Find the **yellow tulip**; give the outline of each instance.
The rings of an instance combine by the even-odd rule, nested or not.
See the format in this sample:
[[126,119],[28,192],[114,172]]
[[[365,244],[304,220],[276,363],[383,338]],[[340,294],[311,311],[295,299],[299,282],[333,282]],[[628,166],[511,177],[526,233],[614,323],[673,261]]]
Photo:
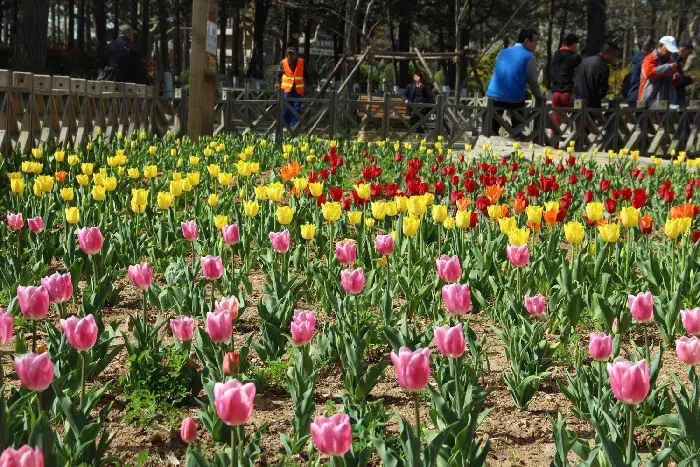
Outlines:
[[550,211],[554,210],[558,212],[560,207],[560,205],[559,201],[548,201],[546,202],[545,203],[545,211]]
[[142,130],[141,132],[140,130],[139,137],[141,140],[145,140],[147,135],[146,136],[146,132]]
[[189,192],[193,189],[193,185],[190,183],[188,179],[183,179],[178,183],[180,183],[184,192]]
[[149,153],[152,157],[153,156],[155,155],[157,151],[157,147],[155,146],[150,146],[149,149]]
[[447,206],[441,204],[437,204],[432,206],[432,216],[434,221],[438,223],[442,223],[446,220],[448,212]]
[[425,200],[426,205],[429,206],[433,205],[434,201],[434,194],[430,192],[426,192],[423,196]]
[[267,198],[267,191],[265,186],[255,186],[254,189],[255,196],[257,200],[261,201],[265,201]]
[[195,187],[199,185],[200,181],[200,173],[198,172],[192,172],[187,174],[187,180],[192,187]]
[[298,192],[302,192],[303,191],[307,188],[308,184],[308,180],[302,177],[298,177],[293,179],[293,184],[295,188]]
[[82,163],[81,166],[82,173],[88,176],[92,175],[93,171],[93,167],[94,168],[92,163]]
[[104,186],[94,185],[91,192],[92,198],[93,200],[98,201],[102,201],[104,200],[106,196],[106,192]]
[[78,223],[80,219],[80,212],[78,208],[76,207],[69,207],[64,210],[66,221],[69,224],[73,224],[73,225]]
[[351,225],[355,225],[359,223],[361,221],[362,217],[362,211],[348,211],[347,214],[348,219]]
[[487,210],[488,214],[491,219],[497,220],[501,218],[503,213],[502,209],[500,205],[490,205],[492,206],[488,206]]
[[340,203],[336,202],[327,202],[322,204],[321,209],[322,207],[322,213],[326,221],[333,222],[337,221],[340,217],[341,213],[341,208]]
[[375,219],[380,220],[384,219],[386,215],[386,202],[382,201],[371,202],[371,207],[372,215]]
[[455,218],[451,216],[447,216],[443,222],[443,227],[448,230],[450,230],[454,229],[456,224],[455,219]]
[[369,198],[371,193],[370,190],[370,184],[361,183],[354,186],[355,190],[355,191],[360,199],[365,200]]
[[392,217],[397,215],[398,211],[397,203],[394,201],[386,201],[385,204],[386,215]]
[[540,224],[542,219],[543,210],[542,206],[535,205],[531,205],[526,207],[526,214],[529,222],[533,224]]
[[212,178],[217,178],[220,172],[220,166],[217,164],[210,164],[207,168],[207,170],[209,174]]
[[75,166],[79,161],[78,156],[73,154],[68,157],[68,162],[70,166]]
[[528,228],[516,228],[511,230],[508,235],[510,245],[521,246],[526,245],[529,239],[530,231]]
[[315,182],[313,183],[309,183],[308,186],[309,190],[312,195],[312,196],[317,197],[321,195],[323,191],[323,183],[321,182]]
[[215,194],[210,194],[207,201],[209,207],[213,208],[217,206],[219,202],[219,197]]
[[77,181],[80,186],[87,186],[89,182],[89,178],[88,176],[83,174],[80,174],[76,176]]
[[620,220],[623,226],[628,228],[637,226],[640,210],[631,206],[626,206],[621,209],[620,214]]
[[214,217],[214,222],[216,229],[220,230],[221,229],[228,223],[228,219],[226,215],[217,215],[215,216]]
[[154,178],[157,176],[158,169],[156,165],[148,165],[143,168],[143,173],[145,178],[149,179]]
[[65,187],[60,190],[60,192],[61,196],[64,201],[72,201],[74,198],[74,192],[72,187]]
[[138,168],[129,168],[127,171],[129,177],[134,180],[140,178],[140,173]]
[[397,207],[400,212],[406,212],[408,209],[408,198],[404,196],[397,196],[396,195],[395,200]]
[[109,192],[113,191],[116,189],[117,185],[117,181],[116,177],[105,177],[103,183],[104,188]]
[[411,216],[420,218],[424,215],[427,210],[426,198],[422,196],[411,196],[407,202],[407,207],[408,211]]
[[173,194],[166,192],[159,192],[157,196],[157,204],[161,210],[165,210],[171,207],[174,196]]
[[14,178],[10,180],[11,184],[11,192],[21,197],[23,193],[25,188],[25,183],[23,179],[21,178]]
[[131,208],[134,213],[139,214],[145,212],[146,206],[147,205],[142,205],[137,203],[133,198],[130,203]]
[[280,202],[284,193],[285,189],[283,184],[279,182],[269,184],[266,188],[266,192],[268,199],[276,203]]
[[181,195],[183,190],[182,183],[178,180],[174,180],[169,183],[169,189],[171,194],[176,197]]
[[598,229],[604,242],[608,243],[612,243],[616,242],[619,238],[620,234],[620,229],[618,224],[606,224],[598,227]]
[[144,189],[132,189],[132,200],[134,200],[137,204],[142,205],[146,205],[148,201],[148,193],[149,192]]
[[498,222],[500,230],[505,236],[509,236],[510,233],[517,228],[517,223],[514,217],[504,217],[498,219]]
[[420,219],[408,216],[404,216],[403,219],[402,230],[404,235],[409,236],[414,236],[417,232],[419,228],[420,224]]
[[684,233],[690,227],[692,220],[691,218],[673,218],[675,219],[668,218],[664,226],[664,231],[667,236],[672,239],[676,239],[680,235]]
[[564,225],[564,230],[566,241],[572,244],[577,244],[583,241],[585,234],[585,229],[583,225],[579,222],[574,221],[570,221]]
[[288,206],[279,206],[276,211],[276,215],[278,220],[281,225],[286,225],[290,224],[293,218],[295,212],[295,208],[292,208]]
[[596,222],[603,218],[603,211],[604,207],[602,202],[591,202],[586,205],[586,215],[591,222]]
[[258,201],[254,200],[252,201],[248,201],[244,202],[244,210],[245,214],[249,217],[254,217],[258,214],[259,210],[259,206]]
[[218,176],[218,182],[223,186],[229,186],[231,183],[233,178],[233,174],[232,173],[224,172],[220,172]]
[[33,148],[31,151],[33,156],[37,159],[39,159],[42,157],[43,153],[43,151],[39,148]]
[[302,238],[308,241],[312,240],[315,236],[315,225],[313,224],[305,224],[301,226],[301,234]]
[[366,218],[365,221],[365,226],[370,229],[374,227],[375,225],[375,219],[371,218]]
[[472,211],[464,211],[458,210],[456,214],[456,223],[457,227],[462,228],[468,228],[470,227]]
[[63,151],[57,151],[54,153],[54,157],[55,161],[59,162],[63,162],[65,158],[65,152]]

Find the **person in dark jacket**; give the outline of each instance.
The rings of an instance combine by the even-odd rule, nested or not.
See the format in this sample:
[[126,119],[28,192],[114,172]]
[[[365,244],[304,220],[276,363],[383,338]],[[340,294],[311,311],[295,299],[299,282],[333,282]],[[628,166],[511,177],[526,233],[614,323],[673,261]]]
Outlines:
[[653,41],[646,41],[643,46],[641,51],[635,52],[632,58],[632,65],[631,72],[629,76],[629,84],[625,88],[626,92],[622,94],[627,100],[629,107],[634,108],[637,106],[637,99],[641,78],[641,69],[644,58],[653,51],[655,44]]
[[141,84],[147,84],[147,74],[145,65],[140,55],[134,45],[134,31],[129,25],[125,24],[119,27],[120,34],[119,37],[108,44],[105,48],[104,56],[101,59],[99,66],[102,71],[98,79],[104,81],[108,81],[123,82]]
[[[550,77],[552,84],[552,107],[559,107],[568,108],[572,107],[572,96],[575,71],[581,62],[581,58],[578,54],[579,37],[574,34],[569,34],[565,37],[560,49],[555,52],[552,58],[550,68]],[[558,112],[553,112],[552,117],[557,126],[561,125],[561,120]],[[555,143],[553,147],[558,148],[558,143]]]
[[617,55],[618,49],[616,45],[610,42],[605,42],[600,53],[594,56],[587,57],[583,59],[576,72],[574,83],[573,95],[574,99],[580,99],[584,100],[589,108],[598,109],[602,107],[602,101],[609,89],[609,81],[610,69],[609,64],[613,62]]
[[685,61],[694,49],[692,39],[688,39],[680,48],[678,54],[673,57],[678,65],[677,71],[676,72],[678,76],[674,76],[673,80],[676,92],[674,101],[670,104],[677,105],[679,109],[684,110],[687,106],[687,98],[686,87],[692,84],[695,79],[693,76],[686,76],[683,72]]
[[[415,72],[413,76],[414,82],[408,85],[405,92],[405,104],[429,104],[435,102],[435,91],[433,85],[425,82],[421,72]],[[407,106],[406,111],[406,115],[410,117],[410,121],[412,126],[417,124],[421,119],[423,115],[427,115],[434,110],[429,107],[414,108]],[[418,133],[423,132],[422,124],[416,128]]]

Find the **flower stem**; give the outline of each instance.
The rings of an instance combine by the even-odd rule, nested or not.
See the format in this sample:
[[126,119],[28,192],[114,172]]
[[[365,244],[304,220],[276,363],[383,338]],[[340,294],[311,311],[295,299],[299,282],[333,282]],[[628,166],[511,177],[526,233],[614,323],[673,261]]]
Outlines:
[[143,304],[142,308],[142,319],[144,330],[146,329],[147,325],[147,310],[146,295],[146,291],[144,290],[142,296],[143,294],[142,300]]
[[628,416],[627,449],[627,464],[632,466],[635,437],[634,439],[634,428],[635,420],[634,405],[627,405],[628,412]]
[[86,381],[85,374],[86,376],[86,358],[85,351],[79,352],[81,359],[81,381],[80,404],[80,410],[84,410],[85,391]]
[[236,295],[238,290],[237,289],[237,284],[235,280],[235,247],[233,244],[231,247],[231,272],[232,292],[235,296]]
[[461,366],[461,362],[459,358],[451,359],[451,361],[454,365],[455,389],[455,399],[456,403],[455,412],[459,418],[461,415],[462,408],[461,391],[461,379],[460,374]]
[[598,398],[599,404],[602,397],[602,387],[604,374],[603,373],[603,363],[602,361],[598,361],[599,376],[598,381]]
[[645,359],[647,360],[647,363],[649,363],[650,357],[650,350],[648,342],[648,336],[647,327],[644,323],[643,326],[645,348],[644,346]]
[[36,354],[36,344],[37,324],[37,320],[32,320],[32,331],[33,329],[32,336],[32,352]]
[[420,445],[421,442],[421,428],[420,424],[419,401],[419,397],[417,392],[415,393],[414,394],[414,412],[415,420],[416,436],[418,439]]
[[231,467],[238,467],[237,444],[237,426],[231,426]]

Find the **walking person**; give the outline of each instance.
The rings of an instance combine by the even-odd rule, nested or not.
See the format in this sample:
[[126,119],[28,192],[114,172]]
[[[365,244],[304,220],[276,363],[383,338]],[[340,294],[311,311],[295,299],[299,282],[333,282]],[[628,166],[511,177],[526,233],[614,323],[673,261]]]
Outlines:
[[610,65],[617,56],[618,49],[616,45],[610,42],[605,42],[599,54],[584,58],[578,68],[575,75],[573,93],[573,98],[584,100],[589,108],[598,109],[602,108],[602,101],[605,97],[609,88]]
[[632,64],[630,75],[629,86],[624,95],[625,96],[629,107],[636,108],[637,104],[637,101],[641,79],[641,70],[643,61],[647,55],[653,51],[654,47],[654,42],[649,40],[644,43],[642,50],[634,53],[631,60]]
[[685,63],[687,59],[693,52],[694,48],[692,39],[687,40],[679,50],[678,54],[674,55],[673,58],[677,64],[677,70],[673,77],[673,81],[675,88],[675,99],[671,104],[676,106],[681,110],[687,109],[687,96],[686,87],[691,85],[695,81],[695,77],[685,75],[684,70]]
[[143,60],[136,48],[134,44],[134,31],[127,23],[119,27],[119,36],[105,47],[104,55],[100,58],[100,62],[98,68],[102,70],[98,78],[101,81],[110,81],[140,84],[148,84],[146,68]]
[[[290,46],[286,52],[286,58],[281,61],[280,68],[280,73],[281,83],[274,87],[281,88],[284,93],[285,106],[283,117],[286,124],[293,128],[298,124],[301,113],[301,102],[297,101],[293,101],[287,104],[287,99],[298,99],[304,96],[305,82],[304,75],[305,67],[304,60],[298,57],[296,48]],[[294,111],[290,110],[290,104]]]
[[[552,58],[550,68],[550,77],[552,84],[552,107],[571,108],[575,72],[582,60],[578,53],[579,41],[579,37],[575,34],[569,34],[565,37],[560,49],[555,52]],[[554,110],[552,117],[557,126],[560,126],[562,122],[558,112]],[[555,142],[554,147],[558,149],[558,142]]]
[[675,93],[673,80],[679,65],[673,59],[672,55],[679,52],[675,38],[671,36],[665,36],[660,39],[658,47],[644,58],[641,69],[641,76],[640,87],[638,95],[638,101],[643,101],[648,108],[658,108],[660,101],[673,101]]
[[[499,114],[502,116],[508,108],[514,127],[515,121],[512,115],[516,111],[525,107],[526,89],[528,86],[538,105],[543,98],[539,83],[535,53],[540,38],[538,32],[533,29],[525,28],[519,32],[518,41],[514,46],[503,49],[498,55],[494,71],[486,93],[487,97],[491,98]],[[495,117],[492,123],[492,132],[497,135],[501,127]],[[514,139],[523,140],[524,136],[520,132]]]

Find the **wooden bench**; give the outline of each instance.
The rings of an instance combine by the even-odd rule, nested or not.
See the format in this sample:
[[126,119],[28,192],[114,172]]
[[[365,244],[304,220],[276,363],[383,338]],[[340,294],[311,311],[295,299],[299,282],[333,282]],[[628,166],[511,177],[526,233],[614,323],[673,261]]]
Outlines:
[[[361,95],[359,99],[362,104],[360,105],[358,114],[361,119],[367,118],[382,121],[384,116],[384,99],[380,97]],[[391,99],[392,104],[394,104],[391,108],[390,119],[395,121],[402,120],[409,120],[409,116],[406,115],[407,108],[404,102],[405,101],[400,98],[395,97]]]

